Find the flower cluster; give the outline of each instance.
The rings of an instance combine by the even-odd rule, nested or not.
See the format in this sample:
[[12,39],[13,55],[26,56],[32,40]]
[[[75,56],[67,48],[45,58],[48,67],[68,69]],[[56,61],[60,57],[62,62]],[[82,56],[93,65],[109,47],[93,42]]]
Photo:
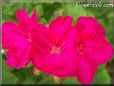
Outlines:
[[16,67],[16,69],[20,69],[27,65],[30,61],[31,61],[34,67],[45,73],[54,75],[60,77],[77,77],[80,82],[83,83],[91,83],[97,70],[99,64],[103,64],[107,62],[107,61],[111,59],[113,51],[111,45],[106,39],[105,31],[102,25],[100,25],[98,21],[95,18],[91,17],[82,17],[84,16],[79,17],[76,24],[72,24],[73,18],[69,16],[64,16],[66,17],[59,16],[51,22],[50,21],[49,26],[47,26],[38,22],[37,13],[35,9],[31,17],[28,16],[26,11],[24,8],[23,10],[19,10],[16,12],[16,16],[18,20],[18,23],[13,23],[15,22],[9,21],[5,22],[2,26],[2,47],[7,51],[6,54],[7,57],[6,62],[9,67]]

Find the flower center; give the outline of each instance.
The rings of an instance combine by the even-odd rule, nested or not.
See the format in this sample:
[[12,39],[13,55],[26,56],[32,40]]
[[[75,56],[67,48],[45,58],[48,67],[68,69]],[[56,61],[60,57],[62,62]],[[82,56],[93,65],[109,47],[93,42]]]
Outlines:
[[26,39],[30,42],[32,42],[32,39],[30,38]]
[[77,50],[81,53],[79,54],[83,54],[83,44],[79,44],[77,48]]
[[54,46],[52,46],[51,53],[52,54],[60,54],[61,50],[60,51],[60,47]]
[[32,40],[31,33],[24,32],[22,33],[25,38],[26,36],[26,38],[28,42],[32,42]]

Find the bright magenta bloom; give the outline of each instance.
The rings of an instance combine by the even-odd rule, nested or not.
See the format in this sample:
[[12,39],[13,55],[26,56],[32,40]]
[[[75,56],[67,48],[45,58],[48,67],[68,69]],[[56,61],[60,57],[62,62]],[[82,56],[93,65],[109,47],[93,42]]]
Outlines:
[[32,31],[35,27],[37,24],[38,23],[36,13],[36,9],[34,12],[32,16],[30,18],[27,14],[25,10],[19,10],[16,12],[16,16],[18,20],[18,23],[17,24],[12,22],[13,21],[8,21],[3,24],[2,29],[2,47],[6,50],[7,50],[6,56],[7,54],[7,58],[6,62],[9,67],[14,67],[15,65],[17,69],[19,69],[25,66],[30,60],[32,54],[31,50],[32,52],[32,42],[31,35]]
[[78,68],[79,68],[78,71],[77,76],[81,83],[91,83],[93,79],[99,64],[101,64],[105,63],[112,57],[113,51],[111,44],[107,41],[106,42],[105,31],[104,29],[95,18],[89,17],[80,17],[77,22],[76,27],[77,34],[76,38],[76,42],[75,47],[76,45],[76,51],[78,54],[78,59],[79,63]]
[[12,21],[5,22],[2,27],[2,47],[7,51],[6,56],[7,54],[7,58],[6,62],[9,67],[16,67],[16,69],[20,69],[28,64],[31,59],[33,61],[32,62],[35,67],[43,72],[61,77],[72,77],[77,76],[77,77],[81,83],[91,83],[97,70],[99,64],[103,64],[105,63],[112,57],[113,51],[111,44],[107,41],[105,35],[105,31],[104,29],[95,18],[89,17],[80,17],[77,22],[76,25],[72,25],[72,17],[69,16],[63,17],[60,16],[58,17],[50,23],[48,27],[46,27],[46,25],[38,23],[36,13],[36,9],[34,12],[32,16],[30,18],[27,14],[25,10],[18,10],[16,14],[17,20],[18,18],[18,22],[17,24],[12,22]]
[[63,18],[63,17],[60,16],[55,19],[55,20],[51,22],[48,28],[47,28],[43,25],[38,25],[36,29],[34,30],[33,35],[34,54],[34,55],[32,59],[33,65],[40,70],[46,73],[55,75],[61,77],[71,76],[75,76],[78,67],[77,66],[78,62],[74,45],[75,41],[76,33],[76,29],[71,24],[73,19],[71,17],[67,16]]
[[55,20],[51,22],[48,28],[44,25],[38,25],[36,29],[33,32],[32,39],[33,37],[34,55],[32,58],[33,65],[38,69],[46,73],[54,75],[61,77],[70,77],[77,76],[77,77],[81,83],[91,83],[93,79],[99,64],[102,64],[108,61],[111,57],[113,52],[112,50],[112,46],[106,41],[105,36],[105,31],[103,27],[101,26],[97,20],[91,17],[80,17],[77,22],[76,27],[72,26],[72,18],[68,16],[63,18],[60,16],[55,19]]

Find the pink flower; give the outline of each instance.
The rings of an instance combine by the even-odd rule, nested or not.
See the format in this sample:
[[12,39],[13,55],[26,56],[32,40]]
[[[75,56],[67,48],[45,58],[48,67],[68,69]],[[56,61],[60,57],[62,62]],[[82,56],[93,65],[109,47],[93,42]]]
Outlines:
[[104,29],[95,18],[89,17],[80,17],[77,22],[76,25],[72,25],[72,21],[73,19],[69,16],[63,17],[59,16],[49,24],[49,27],[46,27],[46,25],[38,23],[36,13],[36,9],[34,12],[32,16],[30,18],[27,14],[25,10],[18,10],[16,14],[17,19],[18,17],[18,22],[17,24],[10,21],[5,22],[2,27],[2,47],[7,51],[6,56],[7,54],[7,58],[6,62],[9,67],[16,67],[16,69],[20,69],[28,64],[31,59],[33,61],[32,62],[35,67],[43,72],[61,77],[72,77],[77,76],[77,77],[81,83],[91,83],[97,70],[99,64],[103,64],[107,62],[107,61],[111,59],[113,52],[112,46],[111,45],[106,39],[105,35],[105,31]]
[[78,70],[77,77],[81,83],[91,83],[93,79],[99,64],[103,64],[107,62],[112,56],[113,50],[111,45],[106,39],[105,35],[105,31],[104,29],[95,18],[89,17],[80,17],[77,22],[76,27],[77,34],[76,39],[76,45],[75,43],[76,48],[76,52],[79,54],[78,59],[79,63],[78,68],[79,68]]
[[16,16],[18,20],[18,23],[17,24],[12,22],[13,21],[8,21],[3,24],[2,29],[2,46],[6,51],[7,49],[6,57],[7,55],[7,59],[6,62],[9,67],[14,67],[15,65],[17,69],[19,69],[27,65],[27,64],[30,60],[32,55],[32,42],[31,35],[32,31],[35,27],[37,24],[38,23],[36,14],[36,10],[34,10],[34,12],[32,16],[30,17],[29,17],[24,9],[23,10],[19,10],[16,12]]
[[71,17],[67,16],[63,18],[63,17],[60,16],[55,19],[55,20],[51,22],[48,28],[43,25],[38,25],[36,29],[34,30],[33,34],[32,38],[33,36],[34,53],[34,55],[32,59],[33,65],[38,69],[48,74],[50,74],[55,75],[60,77],[75,76],[78,67],[77,66],[78,62],[74,45],[75,41],[76,31],[75,26],[74,28],[71,24],[73,19]]

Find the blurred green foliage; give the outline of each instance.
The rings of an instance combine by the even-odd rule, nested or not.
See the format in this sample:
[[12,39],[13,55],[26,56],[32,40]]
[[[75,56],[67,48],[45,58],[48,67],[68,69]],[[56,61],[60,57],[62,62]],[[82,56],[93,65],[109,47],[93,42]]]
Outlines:
[[111,82],[111,78],[108,73],[106,69],[101,67],[100,67],[96,74],[95,79],[94,77],[95,81],[94,79],[94,84],[110,84]]
[[[38,19],[40,23],[44,23],[47,24],[52,20],[58,16],[59,14],[65,16],[69,15],[73,17],[74,19],[74,23],[76,23],[78,17],[81,16],[91,16],[96,17],[101,24],[105,27],[106,31],[106,36],[107,38],[111,43],[113,46],[114,42],[113,36],[114,32],[113,33],[114,26],[113,28],[114,23],[113,18],[114,20],[113,12],[113,8],[105,8],[104,10],[104,7],[96,8],[92,7],[86,8],[84,8],[80,6],[75,6],[75,4],[73,3],[69,4],[63,3],[12,3],[8,4],[4,3],[2,6],[2,23],[9,20],[12,21],[17,22],[17,20],[15,14],[18,9],[22,9],[25,8],[29,14],[30,16],[35,8],[36,8],[38,12]],[[2,80],[2,84],[56,84],[53,80],[53,78],[49,75],[47,75],[43,73],[38,76],[34,75],[32,71],[33,71],[33,67],[26,68],[20,69],[22,70],[11,69],[7,68],[6,64],[5,63],[5,56],[3,53],[2,58],[3,56],[2,65],[2,69],[3,67],[2,74],[3,78]],[[102,84],[102,83],[106,84],[110,84],[111,82],[111,78],[106,68],[104,67],[100,67],[96,74],[95,78],[93,82],[93,84]],[[79,83],[76,78],[64,78],[62,84],[79,84]]]

